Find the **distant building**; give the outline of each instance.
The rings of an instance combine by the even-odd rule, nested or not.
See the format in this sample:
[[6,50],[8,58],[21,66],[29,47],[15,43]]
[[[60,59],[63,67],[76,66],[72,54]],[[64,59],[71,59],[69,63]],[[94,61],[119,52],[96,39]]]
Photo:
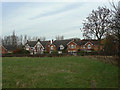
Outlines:
[[44,52],[49,50],[50,41],[40,41],[39,39],[36,41],[27,41],[27,43],[25,45],[24,49],[29,51],[31,55],[32,54],[43,54]]
[[57,40],[53,41],[52,39],[52,44],[50,46],[50,51],[49,49],[50,53],[57,51],[60,55],[60,53],[63,53],[63,49],[65,52],[67,49],[67,44],[72,40]]
[[8,53],[7,49],[2,45],[1,46],[1,53],[4,54]]
[[17,48],[12,45],[3,45],[1,46],[2,52],[2,54],[10,53],[14,53],[12,52]]

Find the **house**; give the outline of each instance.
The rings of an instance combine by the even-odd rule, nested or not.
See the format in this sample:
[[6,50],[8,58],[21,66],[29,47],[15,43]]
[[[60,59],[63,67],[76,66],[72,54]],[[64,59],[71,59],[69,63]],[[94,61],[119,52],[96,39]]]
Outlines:
[[9,52],[7,50],[2,44],[1,46],[1,54],[5,54]]
[[80,44],[80,39],[79,41],[73,40],[68,43],[67,44],[67,49],[68,53],[76,53],[78,51]]
[[59,54],[65,52],[63,51],[67,51],[67,44],[72,40],[57,40],[53,41],[52,39],[52,45],[51,43],[49,52],[51,53],[57,51]]
[[1,49],[2,53],[1,51],[2,54],[13,53],[13,51],[17,48],[15,46],[11,45],[1,45]]
[[[81,40],[80,46],[80,50],[87,51],[87,52],[91,52],[91,50],[98,51],[99,45],[99,44],[98,40],[86,40],[88,39],[84,40],[85,39]],[[100,46],[100,50],[102,50],[103,49],[103,45],[101,44]]]
[[24,49],[29,51],[31,55],[32,54],[42,54],[46,51],[49,51],[49,45],[52,43],[49,41],[40,41],[39,39],[36,41],[27,41],[27,43],[25,45]]
[[4,46],[6,49],[8,53],[13,53],[14,51],[15,49],[16,51],[16,46],[10,45],[4,45]]

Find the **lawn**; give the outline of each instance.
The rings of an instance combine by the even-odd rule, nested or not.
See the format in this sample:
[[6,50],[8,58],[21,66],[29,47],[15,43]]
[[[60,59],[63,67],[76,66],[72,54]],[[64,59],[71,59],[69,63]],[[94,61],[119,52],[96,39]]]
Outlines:
[[37,57],[4,57],[2,61],[2,82],[3,88],[91,88],[91,83],[94,79],[94,83],[97,88],[113,88],[118,87],[118,67],[113,65],[96,60],[84,57],[73,56],[71,57],[41,57],[43,58]]

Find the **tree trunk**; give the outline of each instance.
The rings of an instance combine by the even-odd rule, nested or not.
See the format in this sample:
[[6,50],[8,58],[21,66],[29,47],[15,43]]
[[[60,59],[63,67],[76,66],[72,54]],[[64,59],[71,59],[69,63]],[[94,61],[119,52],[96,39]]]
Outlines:
[[100,55],[100,49],[101,43],[101,39],[98,39],[98,55]]

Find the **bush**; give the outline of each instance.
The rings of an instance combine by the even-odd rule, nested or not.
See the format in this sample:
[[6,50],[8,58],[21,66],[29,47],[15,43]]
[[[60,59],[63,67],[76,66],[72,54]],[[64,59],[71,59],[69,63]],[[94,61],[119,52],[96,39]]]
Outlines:
[[59,53],[56,51],[52,51],[51,54],[53,55],[57,55]]
[[17,50],[13,51],[13,54],[30,54],[30,52],[26,50],[22,49],[15,49]]
[[56,54],[54,55],[58,54],[58,51],[54,51],[53,54]]
[[79,52],[82,50],[78,49],[78,53]]
[[85,51],[80,51],[80,55],[83,56],[84,56]]
[[81,50],[78,49],[78,50],[77,54],[83,56],[85,55],[85,51]]
[[61,53],[67,53],[66,49],[65,49],[61,51],[63,52]]
[[46,51],[45,50],[44,54],[48,54],[50,52]]

